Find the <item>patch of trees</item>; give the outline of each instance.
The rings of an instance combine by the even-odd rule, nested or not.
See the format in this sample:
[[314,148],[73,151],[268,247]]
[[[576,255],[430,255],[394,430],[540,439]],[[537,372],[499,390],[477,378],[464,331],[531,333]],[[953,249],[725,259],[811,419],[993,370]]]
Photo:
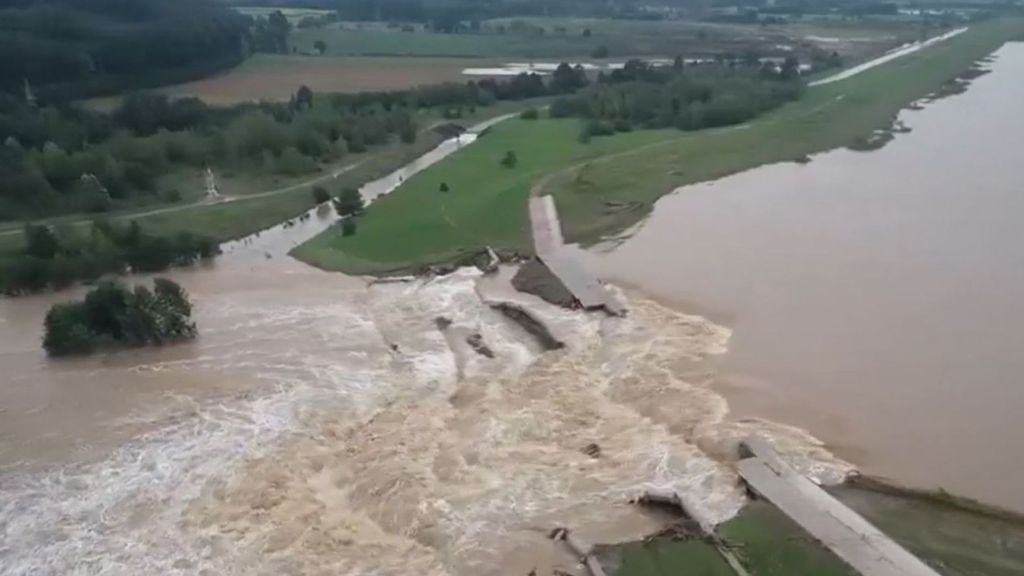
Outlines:
[[746,65],[706,64],[684,67],[679,60],[674,67],[655,67],[637,60],[631,60],[621,69],[600,77],[597,83],[573,95],[555,99],[550,108],[551,117],[579,117],[585,120],[581,135],[581,140],[641,128],[675,128],[690,130],[739,124],[799,97],[803,89],[795,59],[789,59],[781,68],[771,63]]
[[396,137],[412,143],[418,134],[413,108],[398,99],[386,101],[316,98],[308,88],[301,88],[291,103],[248,104],[226,109],[209,108],[197,99],[170,99],[158,94],[131,94],[110,116],[69,106],[33,106],[13,96],[0,94],[0,132],[5,138],[0,144],[0,220],[29,219],[63,213],[100,213],[122,208],[181,200],[181,192],[160,184],[162,176],[182,169],[201,170],[211,166],[294,176],[317,171],[321,162],[334,161],[350,152],[361,152]]
[[183,81],[234,65],[246,56],[247,28],[244,18],[217,2],[198,0],[42,0],[27,1],[9,0],[0,3],[0,91],[21,93],[27,84],[36,95],[45,99],[66,99],[113,92],[132,87],[144,87]]
[[147,205],[180,201],[201,194],[201,190],[181,190],[163,178],[173,172],[202,171],[211,166],[225,170],[297,176],[318,171],[322,164],[396,140],[411,144],[418,138],[417,111],[428,108],[441,109],[449,117],[457,118],[500,100],[517,100],[555,94],[572,94],[589,83],[582,68],[562,64],[547,81],[539,75],[525,73],[509,79],[433,85],[403,91],[316,95],[307,87],[300,87],[289,103],[245,104],[227,108],[212,108],[195,98],[171,99],[163,95],[143,93],[129,94],[114,112],[106,114],[67,105],[35,105],[18,96],[0,93],[0,216],[0,220],[31,219],[65,213],[99,213]]
[[68,226],[60,228],[28,224],[24,230],[25,246],[20,252],[0,258],[0,292],[9,295],[19,295],[67,287],[77,281],[93,281],[105,275],[128,272],[159,272],[174,266],[185,266],[214,256],[219,253],[218,243],[212,238],[185,233],[170,237],[154,235],[144,231],[136,222],[121,227],[101,220],[93,223],[88,231],[84,232]]
[[159,345],[193,339],[197,334],[196,325],[191,321],[192,306],[187,293],[181,286],[168,279],[156,278],[152,289],[138,284],[132,290],[120,283],[104,281],[87,293],[83,300],[53,305],[45,318],[44,348],[50,356],[62,356],[88,354],[102,348]]

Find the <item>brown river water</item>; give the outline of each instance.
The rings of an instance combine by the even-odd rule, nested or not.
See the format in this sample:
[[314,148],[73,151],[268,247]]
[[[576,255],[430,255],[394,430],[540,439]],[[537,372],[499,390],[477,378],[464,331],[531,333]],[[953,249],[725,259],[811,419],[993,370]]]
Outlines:
[[[593,260],[620,285],[630,314],[624,319],[561,310],[509,289],[508,270],[490,278],[470,269],[432,280],[384,284],[314,270],[285,256],[291,247],[332,223],[327,213],[235,243],[212,265],[170,273],[192,293],[201,337],[186,345],[49,362],[39,347],[44,311],[73,292],[0,302],[0,574],[409,575],[544,574],[555,567],[579,573],[574,559],[544,537],[553,526],[568,525],[589,541],[610,542],[642,536],[661,523],[625,503],[645,487],[673,488],[707,516],[724,520],[742,505],[745,497],[729,464],[738,437],[761,432],[804,472],[832,481],[851,469],[805,431],[757,417],[809,428],[856,464],[919,484],[939,484],[999,503],[1020,504],[1011,488],[1020,481],[1020,363],[1014,331],[1023,319],[1019,177],[1014,169],[1021,145],[1024,49],[1005,48],[994,71],[966,93],[905,116],[914,130],[876,153],[826,153],[805,166],[778,165],[685,190],[660,202],[654,216],[634,238]],[[543,320],[568,347],[544,354],[527,332],[490,308],[494,300],[515,300]],[[370,197],[388,192],[406,177],[471,140],[471,135],[364,189]],[[496,357],[479,356],[464,339],[479,332]],[[602,448],[598,459],[580,452],[591,442]],[[446,332],[435,325],[439,315],[454,321]],[[718,323],[679,310],[701,310]]]
[[[646,487],[674,489],[710,518],[726,519],[742,505],[745,497],[729,464],[738,437],[761,431],[806,472],[831,480],[850,470],[800,429],[759,421],[729,421],[725,400],[711,388],[714,358],[726,352],[730,330],[627,291],[631,314],[624,319],[567,311],[512,291],[506,270],[490,278],[470,269],[437,279],[384,284],[319,271],[286,257],[288,249],[332,223],[330,215],[313,211],[309,218],[226,246],[226,253],[208,266],[169,273],[191,292],[201,336],[193,343],[165,348],[117,352],[81,359],[50,361],[40,350],[41,322],[50,304],[76,296],[73,291],[0,302],[0,573],[7,575],[122,574],[466,575],[548,573],[554,566],[577,573],[576,560],[545,537],[554,526],[567,525],[589,541],[609,542],[640,537],[658,527],[663,519],[641,513],[626,502]],[[515,300],[541,318],[568,348],[543,354],[530,334],[488,306],[494,300]],[[448,142],[430,156],[363,189],[368,197],[386,193],[408,176],[473,139]],[[479,356],[465,341],[472,333],[480,333],[496,358]],[[601,446],[598,459],[580,451],[592,442]],[[454,321],[445,332],[434,322],[439,315]]]
[[639,289],[662,302],[703,313],[735,331],[714,389],[724,393],[735,416],[754,415],[806,428],[864,471],[922,487],[936,487],[1024,511],[1024,349],[1024,225],[1024,155],[1024,43],[1001,48],[991,74],[977,79],[967,92],[901,115],[912,129],[876,152],[835,151],[819,155],[808,164],[778,164],[682,189],[658,202],[653,215],[632,238],[595,258],[595,266],[614,281]]

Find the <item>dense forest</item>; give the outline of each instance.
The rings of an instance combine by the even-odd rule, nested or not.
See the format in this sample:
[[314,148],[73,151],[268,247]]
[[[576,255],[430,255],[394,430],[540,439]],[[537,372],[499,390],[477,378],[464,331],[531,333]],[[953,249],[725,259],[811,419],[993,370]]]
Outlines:
[[103,282],[89,292],[83,300],[54,305],[46,316],[43,346],[51,356],[61,356],[87,354],[102,348],[113,347],[139,347],[149,345],[159,345],[193,339],[197,334],[196,325],[191,321],[192,306],[187,293],[182,287],[170,280],[157,278],[152,289],[138,284],[132,290],[119,283]]
[[173,83],[200,76],[237,63],[247,54],[247,20],[222,4],[205,0],[0,0],[0,91],[21,93],[27,87],[43,99],[66,98],[113,92],[127,88]]

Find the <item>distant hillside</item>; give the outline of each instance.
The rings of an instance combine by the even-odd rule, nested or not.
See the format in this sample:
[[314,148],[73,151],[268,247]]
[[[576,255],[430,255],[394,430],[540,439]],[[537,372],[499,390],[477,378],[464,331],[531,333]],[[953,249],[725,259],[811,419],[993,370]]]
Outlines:
[[237,63],[245,54],[247,20],[222,4],[205,0],[0,0],[0,91],[21,92],[27,79],[38,96],[77,97],[113,92],[124,89],[171,83],[197,77]]

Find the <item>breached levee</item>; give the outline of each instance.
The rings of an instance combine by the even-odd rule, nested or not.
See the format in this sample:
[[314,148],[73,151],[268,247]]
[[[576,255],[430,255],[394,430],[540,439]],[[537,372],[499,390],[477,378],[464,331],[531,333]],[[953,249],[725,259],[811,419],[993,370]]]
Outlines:
[[[90,549],[90,561],[114,574],[163,574],[498,575],[575,569],[576,559],[546,536],[554,526],[568,526],[585,542],[606,543],[636,539],[660,528],[662,521],[628,502],[647,489],[685,494],[702,516],[716,522],[730,518],[747,498],[730,464],[737,441],[753,432],[765,434],[799,469],[825,476],[850,470],[803,433],[763,422],[729,422],[726,402],[712,389],[714,374],[706,359],[725,352],[730,332],[700,317],[681,314],[648,300],[626,293],[631,312],[625,319],[570,311],[532,299],[503,298],[480,286],[495,280],[465,268],[445,277],[341,291],[320,305],[292,298],[279,311],[259,302],[248,309],[236,303],[223,311],[225,324],[245,324],[253,337],[271,333],[278,345],[243,358],[260,376],[277,381],[277,390],[242,395],[200,408],[166,432],[157,431],[110,459],[73,471],[57,470],[45,476],[1,479],[6,499],[0,522],[11,528],[2,559],[14,574],[66,574],[81,567],[81,549]],[[548,354],[531,333],[490,305],[503,300],[526,312],[566,347]],[[464,335],[478,335],[494,356],[470,352],[458,361],[451,343],[466,346]],[[294,289],[310,279],[299,276]]]

